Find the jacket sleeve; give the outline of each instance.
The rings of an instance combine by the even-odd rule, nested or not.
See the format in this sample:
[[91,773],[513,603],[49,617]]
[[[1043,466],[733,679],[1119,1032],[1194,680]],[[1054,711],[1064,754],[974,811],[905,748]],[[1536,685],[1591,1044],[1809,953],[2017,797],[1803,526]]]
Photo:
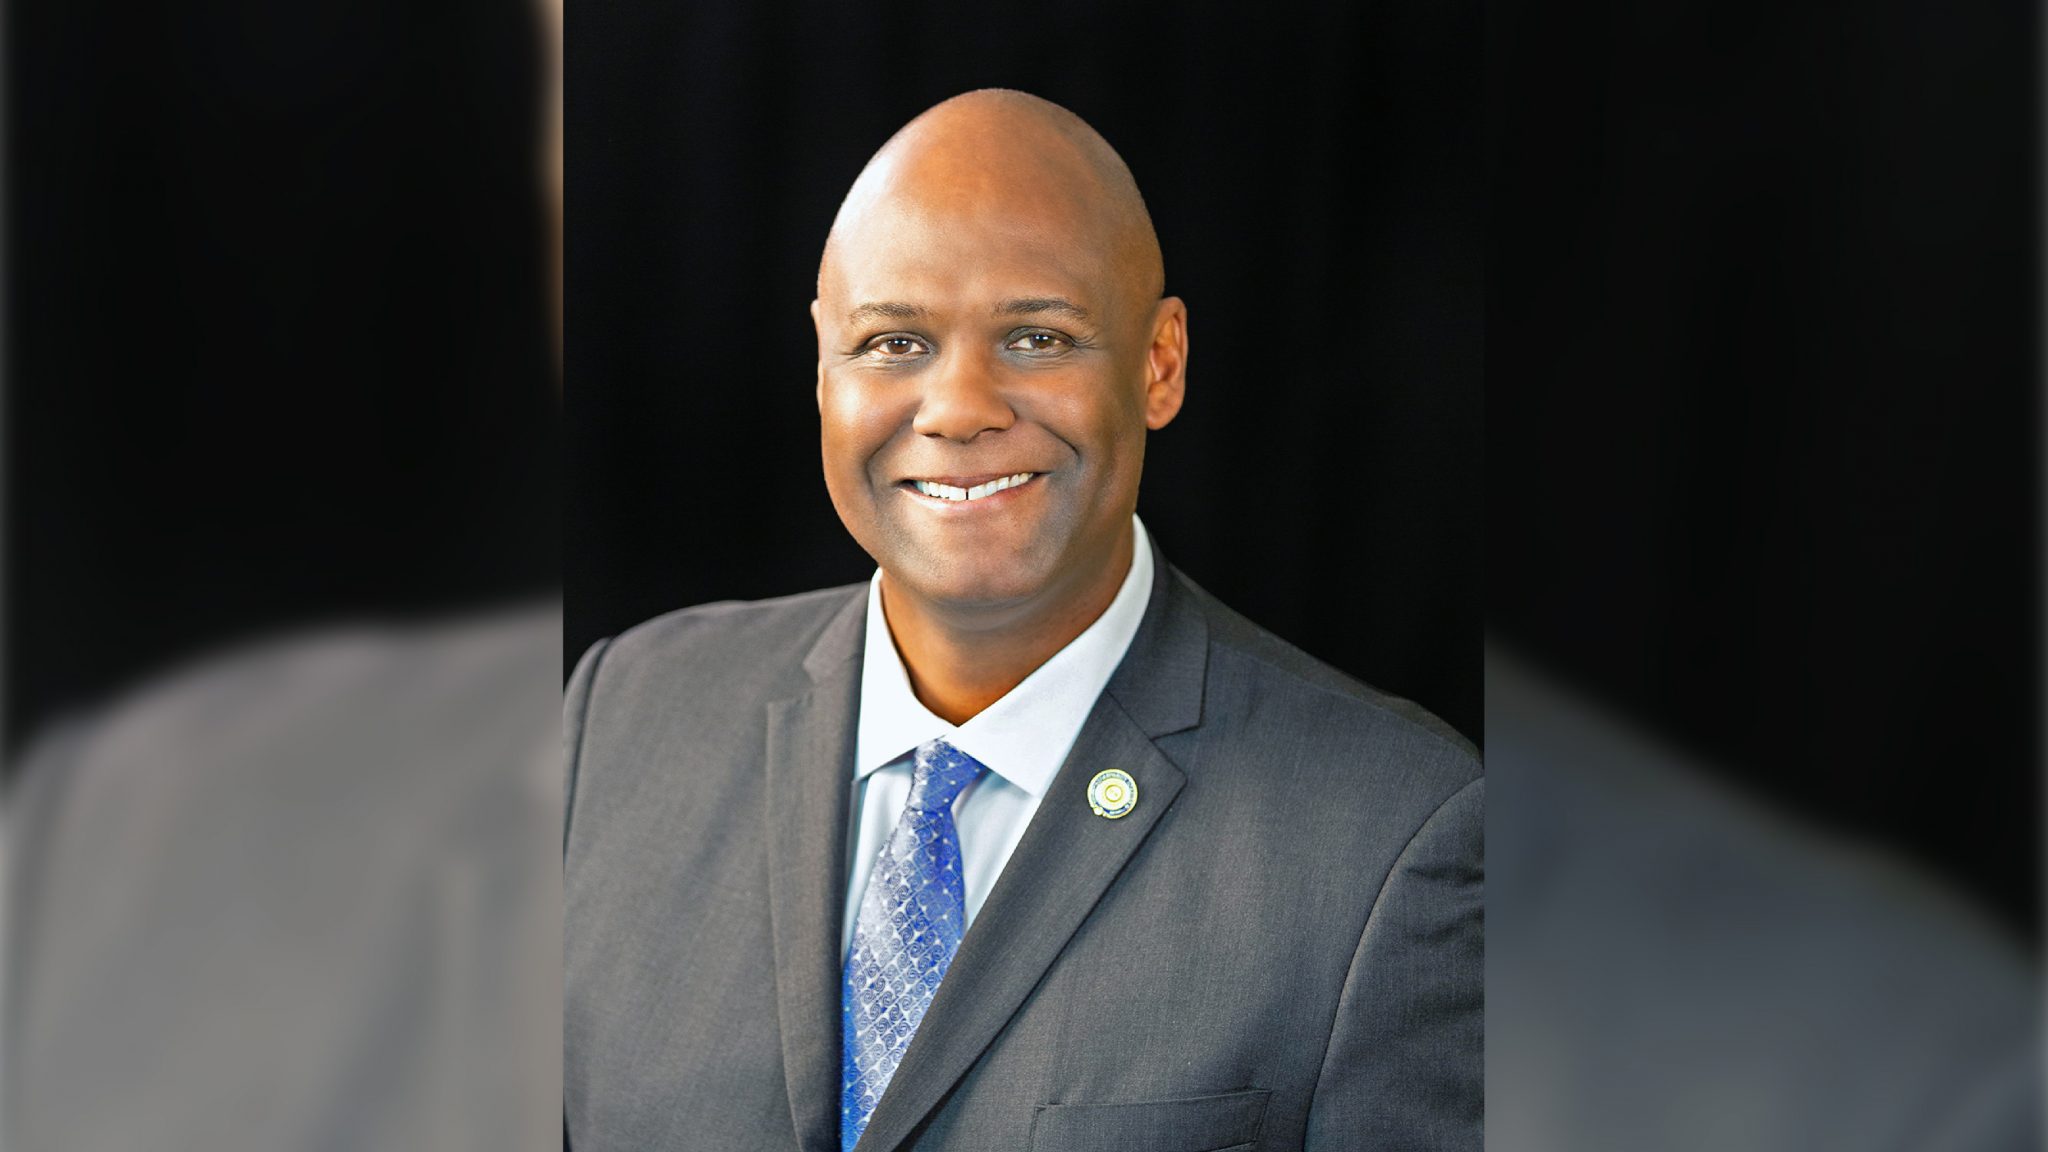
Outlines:
[[1367,918],[1351,964],[1311,1104],[1306,1146],[1314,1151],[1357,1148],[1477,1152],[1482,1148],[1484,1037],[1483,1010],[1483,777],[1454,792],[1419,828],[1393,866]]
[[564,765],[563,845],[566,854],[571,820],[573,816],[586,720],[593,685],[600,663],[613,640],[609,636],[594,643],[579,660],[565,688],[563,721],[562,725]]

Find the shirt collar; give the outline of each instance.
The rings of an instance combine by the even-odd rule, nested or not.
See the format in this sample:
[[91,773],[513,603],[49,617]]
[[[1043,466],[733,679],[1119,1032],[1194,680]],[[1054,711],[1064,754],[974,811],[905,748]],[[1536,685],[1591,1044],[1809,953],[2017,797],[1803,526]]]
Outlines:
[[1149,604],[1154,568],[1147,531],[1134,514],[1134,546],[1132,564],[1110,606],[1088,628],[994,704],[956,728],[932,713],[915,696],[885,620],[880,597],[881,571],[870,579],[855,760],[855,779],[864,778],[931,739],[941,737],[1032,796],[1044,795],[1099,695],[1127,651]]

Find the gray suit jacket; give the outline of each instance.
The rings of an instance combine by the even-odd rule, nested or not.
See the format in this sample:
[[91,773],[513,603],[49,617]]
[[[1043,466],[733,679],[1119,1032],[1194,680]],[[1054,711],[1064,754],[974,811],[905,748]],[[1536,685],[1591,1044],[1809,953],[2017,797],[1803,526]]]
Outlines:
[[[1155,586],[1144,621],[962,945],[858,1147],[1163,1152],[1302,1148],[1479,1149],[1482,1113],[1482,777],[1472,746],[1417,706],[1372,691],[1283,643],[1209,597],[1157,555]],[[565,833],[565,1139],[577,1149],[837,1150],[840,1077],[840,935],[865,611],[864,584],[760,603],[722,603],[666,615],[591,648],[572,677],[567,698],[568,800]],[[1139,786],[1137,809],[1118,821],[1093,816],[1084,796],[1090,778],[1107,766],[1126,770]]]

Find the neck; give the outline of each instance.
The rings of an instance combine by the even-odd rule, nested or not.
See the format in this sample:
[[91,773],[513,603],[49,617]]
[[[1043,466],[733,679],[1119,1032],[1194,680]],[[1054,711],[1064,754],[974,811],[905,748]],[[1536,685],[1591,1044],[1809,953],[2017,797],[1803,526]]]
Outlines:
[[994,608],[945,606],[921,599],[883,575],[882,600],[886,621],[917,698],[933,713],[953,725],[962,724],[1004,696],[1101,617],[1117,595],[1133,561],[1134,536],[1127,528],[1109,563],[1098,572],[1081,574],[1075,585],[1029,603]]

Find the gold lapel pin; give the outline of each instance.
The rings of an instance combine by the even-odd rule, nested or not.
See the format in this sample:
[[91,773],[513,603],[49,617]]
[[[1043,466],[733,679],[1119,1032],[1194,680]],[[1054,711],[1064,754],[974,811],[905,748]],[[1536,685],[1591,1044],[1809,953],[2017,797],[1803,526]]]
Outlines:
[[1088,797],[1091,809],[1098,816],[1112,820],[1120,818],[1133,810],[1137,801],[1137,784],[1129,774],[1119,769],[1102,770],[1093,777],[1088,787]]

